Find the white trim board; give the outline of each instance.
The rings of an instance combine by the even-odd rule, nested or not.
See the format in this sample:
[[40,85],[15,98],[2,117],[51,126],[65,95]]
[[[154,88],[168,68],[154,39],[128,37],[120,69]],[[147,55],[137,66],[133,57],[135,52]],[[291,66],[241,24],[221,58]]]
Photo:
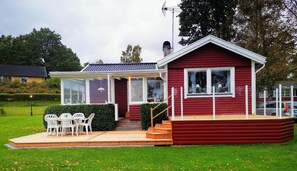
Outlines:
[[180,50],[165,57],[158,61],[157,62],[158,67],[161,67],[185,55],[209,43],[212,43],[218,46],[228,50],[242,56],[252,60],[263,65],[264,64],[266,63],[266,57],[263,56],[253,52],[241,47],[224,40],[212,35],[209,35],[191,44]]

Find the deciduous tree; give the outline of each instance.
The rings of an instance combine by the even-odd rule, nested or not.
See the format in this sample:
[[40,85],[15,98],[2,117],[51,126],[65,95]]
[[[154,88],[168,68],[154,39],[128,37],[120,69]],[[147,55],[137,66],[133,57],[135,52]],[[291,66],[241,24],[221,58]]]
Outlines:
[[120,58],[122,63],[137,63],[142,62],[143,59],[140,56],[142,48],[138,45],[132,47],[132,45],[128,45],[126,51],[122,51],[122,56]]

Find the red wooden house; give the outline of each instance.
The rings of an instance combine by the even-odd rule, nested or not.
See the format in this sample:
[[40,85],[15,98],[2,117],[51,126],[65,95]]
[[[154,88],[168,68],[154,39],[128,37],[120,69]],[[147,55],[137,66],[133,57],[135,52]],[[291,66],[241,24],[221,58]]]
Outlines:
[[[181,50],[164,57],[155,63],[109,64],[90,64],[79,72],[50,72],[51,77],[62,77],[61,104],[77,104],[84,103],[88,104],[101,103],[118,103],[119,115],[124,116],[126,112],[129,112],[131,120],[139,120],[139,108],[140,104],[148,102],[159,102],[171,94],[170,89],[175,86],[176,97],[180,95],[180,87],[183,87],[184,101],[184,115],[191,115],[212,114],[212,88],[214,85],[216,96],[216,114],[245,114],[245,100],[244,87],[248,84],[249,90],[249,113],[255,113],[256,103],[255,104],[256,90],[256,74],[265,64],[266,58],[262,56],[211,35],[197,41]],[[175,99],[175,111],[176,115],[180,115],[180,98]]]
[[[215,113],[218,115],[255,114],[256,110],[256,74],[265,66],[266,58],[260,55],[211,35],[209,35],[178,51],[168,55],[156,62],[151,63],[113,64],[90,64],[79,72],[50,72],[51,77],[57,77],[61,78],[61,104],[82,104],[114,103],[119,112],[115,114],[115,119],[129,115],[130,120],[140,120],[140,105],[144,103],[153,102],[160,102],[172,94],[171,88],[174,87],[174,111],[169,111],[169,115],[181,116],[182,115],[187,116],[212,115],[214,107],[213,96],[215,96]],[[259,122],[235,121],[209,121],[214,123],[186,122],[172,121],[172,130],[173,144],[197,144],[232,143],[271,142],[281,142],[292,138],[292,120],[283,120],[279,121],[274,121],[275,125],[266,129],[270,131],[276,128],[280,128],[282,124],[290,125],[288,131],[284,133],[281,129],[280,132],[270,134],[272,139],[266,140],[245,141],[240,138],[234,141],[234,137],[241,135],[245,132],[247,127],[256,129],[253,124],[259,124]],[[212,128],[220,129],[223,123],[229,128],[235,122],[234,130],[227,130],[221,133],[223,139],[211,141],[200,141],[192,137],[202,137],[196,133],[203,127],[210,126],[208,130],[215,131]],[[251,132],[256,131],[257,136],[262,137],[270,133],[263,131],[257,135],[258,129],[249,131]],[[254,133],[250,133],[244,139],[253,139]],[[245,89],[246,85],[248,87],[247,100]],[[185,132],[192,132],[192,134],[185,134]],[[231,133],[229,131],[240,131]],[[193,127],[193,130],[187,128]],[[228,140],[224,140],[227,136]]]

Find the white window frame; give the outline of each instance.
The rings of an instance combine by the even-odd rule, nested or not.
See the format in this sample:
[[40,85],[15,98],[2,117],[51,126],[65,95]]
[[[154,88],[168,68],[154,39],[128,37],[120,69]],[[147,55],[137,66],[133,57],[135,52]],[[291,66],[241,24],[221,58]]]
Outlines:
[[[212,77],[212,70],[229,70],[230,72],[230,85],[231,93],[227,94],[216,93],[216,97],[235,97],[235,67],[215,67],[213,68],[185,68],[184,71],[184,94],[185,98],[197,98],[208,97],[212,97],[212,87],[211,83]],[[188,93],[188,72],[191,71],[206,71],[206,76],[207,82],[206,84],[207,92],[200,95],[193,95],[189,96]]]

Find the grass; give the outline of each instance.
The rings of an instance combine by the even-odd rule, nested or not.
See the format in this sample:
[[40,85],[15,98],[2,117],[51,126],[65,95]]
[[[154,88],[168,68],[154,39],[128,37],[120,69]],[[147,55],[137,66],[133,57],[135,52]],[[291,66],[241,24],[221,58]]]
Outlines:
[[46,131],[42,124],[42,113],[37,113],[31,117],[27,115],[14,115],[9,113],[0,117],[0,170],[296,170],[297,166],[296,158],[297,154],[297,126],[295,123],[295,136],[294,140],[280,144],[264,144],[242,145],[212,145],[190,146],[154,147],[134,147],[112,148],[63,148],[41,149],[19,150],[11,150],[4,146],[8,141],[8,139],[39,132]]

